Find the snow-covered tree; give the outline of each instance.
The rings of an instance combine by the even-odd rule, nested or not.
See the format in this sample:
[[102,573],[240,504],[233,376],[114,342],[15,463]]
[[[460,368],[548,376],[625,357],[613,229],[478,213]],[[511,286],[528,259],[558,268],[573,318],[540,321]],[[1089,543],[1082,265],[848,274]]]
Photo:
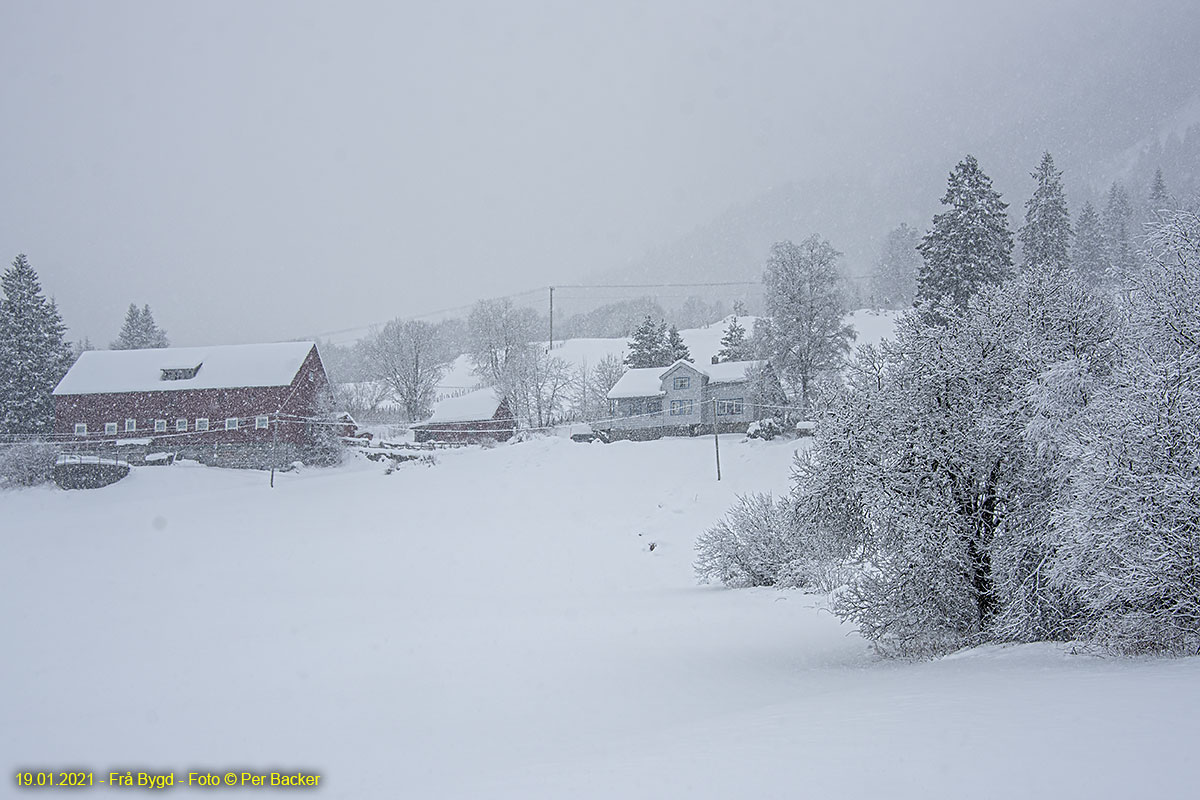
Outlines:
[[735,314],[731,320],[724,333],[720,343],[721,347],[717,355],[719,361],[725,362],[749,360],[753,358],[753,348],[746,331]]
[[657,321],[647,315],[642,324],[636,328],[631,336],[625,363],[630,368],[666,367],[673,363],[671,346],[664,321]]
[[950,172],[947,191],[941,200],[947,210],[934,216],[932,229],[924,236],[918,248],[924,259],[918,277],[918,298],[935,303],[946,295],[956,307],[965,308],[968,298],[983,286],[1000,284],[1011,272],[1013,239],[1007,220],[1007,205],[992,187],[991,179],[982,172],[974,156],[968,155]]
[[542,428],[555,424],[560,418],[569,395],[573,375],[571,365],[562,358],[552,356],[542,348],[528,348],[507,362],[505,372],[498,387],[508,399],[513,413],[524,426],[530,428]]
[[845,308],[836,261],[842,255],[822,238],[814,235],[797,245],[787,240],[773,246],[763,277],[767,313],[771,318],[770,326],[762,326],[765,346],[773,364],[780,374],[799,394],[801,407],[805,413],[809,409],[814,381],[838,368],[843,362],[855,337],[854,328],[844,322]]
[[157,326],[148,303],[140,309],[132,302],[127,311],[125,320],[116,340],[110,344],[110,349],[117,350],[166,348],[170,346],[166,332]]
[[917,248],[920,242],[919,231],[903,223],[888,233],[883,244],[878,264],[872,278],[871,292],[877,307],[899,309],[911,306],[916,296],[917,276],[922,260]]
[[669,365],[681,360],[691,362],[693,361],[689,350],[676,326],[672,324],[668,331],[666,339],[666,347],[669,353]]
[[1072,264],[1077,275],[1084,282],[1092,286],[1100,285],[1108,279],[1109,269],[1103,229],[1101,219],[1091,203],[1085,203],[1079,215],[1075,228],[1075,243],[1072,253]]
[[413,422],[422,419],[431,413],[437,385],[446,369],[446,363],[441,357],[434,326],[424,320],[397,320],[390,321],[382,330],[374,332],[364,340],[364,349],[368,367],[373,377],[387,384],[403,407],[406,419]]
[[1106,257],[1111,275],[1124,278],[1130,275],[1135,265],[1135,250],[1131,240],[1131,232],[1130,228],[1133,216],[1133,210],[1127,192],[1121,184],[1114,182],[1110,188],[1102,218]]
[[1157,168],[1150,186],[1148,197],[1149,209],[1151,213],[1170,209],[1173,204],[1171,197],[1167,189],[1161,168]]
[[1040,265],[1057,269],[1064,269],[1068,266],[1071,231],[1071,224],[1062,182],[1062,172],[1055,168],[1051,153],[1045,152],[1037,169],[1031,175],[1036,182],[1035,190],[1025,205],[1026,212],[1024,225],[1020,229],[1017,237],[1021,245],[1023,266]]
[[55,302],[44,297],[37,275],[23,254],[19,254],[0,280],[4,295],[0,305],[0,432],[10,434],[45,434],[52,431],[54,412],[51,393],[72,362],[71,346],[64,340],[65,328]]
[[1150,235],[1151,259],[1132,279],[1123,331],[1125,351],[1106,392],[1092,399],[1071,453],[1075,463],[1059,522],[1067,529],[1059,549],[1059,576],[1084,604],[1086,633],[1107,645],[1133,652],[1165,650],[1193,654],[1200,648],[1200,499],[1197,489],[1200,459],[1200,282],[1200,215],[1176,211],[1165,216]]
[[512,360],[524,358],[537,336],[538,320],[536,312],[526,308],[518,308],[508,299],[479,301],[475,304],[468,319],[470,355],[477,375],[486,383],[493,386],[501,384]]

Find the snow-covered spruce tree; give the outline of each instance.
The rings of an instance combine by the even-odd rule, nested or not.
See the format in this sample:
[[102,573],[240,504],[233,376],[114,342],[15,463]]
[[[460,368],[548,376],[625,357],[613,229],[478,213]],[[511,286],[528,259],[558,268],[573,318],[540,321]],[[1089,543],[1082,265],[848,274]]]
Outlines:
[[1119,651],[1196,653],[1200,648],[1200,476],[1200,217],[1191,212],[1167,213],[1150,236],[1151,259],[1132,280],[1123,332],[1125,354],[1107,391],[1088,404],[1086,418],[1074,444],[1070,492],[1058,521],[1072,533],[1063,537],[1058,578],[1078,596],[1086,611],[1087,632],[1098,641]]
[[968,154],[950,173],[947,191],[941,200],[947,210],[934,216],[932,229],[924,236],[918,249],[923,257],[918,279],[918,298],[930,303],[948,296],[955,307],[965,308],[968,299],[982,286],[999,284],[1011,273],[1013,238],[1008,226],[1006,204],[992,187],[991,179],[983,173],[974,157]]
[[448,366],[440,357],[441,349],[437,343],[435,327],[426,321],[397,319],[386,324],[383,329],[371,333],[364,341],[364,354],[368,369],[373,378],[386,383],[403,407],[406,421],[417,421],[426,418],[431,412],[437,385]]
[[1150,213],[1170,210],[1173,205],[1173,201],[1167,189],[1161,168],[1157,168],[1153,177],[1148,194],[1148,205]]
[[1081,281],[1093,287],[1101,285],[1107,281],[1110,273],[1101,218],[1090,203],[1085,203],[1079,215],[1075,228],[1075,244],[1072,250],[1072,265],[1077,276]]
[[1130,229],[1133,217],[1133,210],[1127,192],[1121,184],[1114,182],[1110,188],[1102,217],[1106,258],[1110,271],[1110,275],[1120,280],[1128,280],[1136,265],[1135,252]]
[[19,254],[0,280],[4,295],[0,305],[0,434],[47,434],[53,430],[53,407],[51,393],[72,362],[72,350],[64,340],[65,326],[54,302],[44,297],[36,274],[23,254]]
[[656,322],[648,315],[632,333],[629,345],[629,351],[625,359],[625,365],[630,368],[666,367],[673,363],[672,354],[668,341],[665,323],[661,321]]
[[725,362],[749,360],[753,358],[753,348],[748,338],[746,329],[740,324],[738,317],[734,315],[724,333],[720,343],[721,347],[717,354],[719,362]]
[[763,276],[766,310],[771,319],[770,325],[761,326],[766,350],[776,370],[798,393],[802,413],[807,413],[811,403],[812,388],[820,377],[837,369],[844,361],[855,335],[853,327],[843,322],[846,311],[836,264],[841,254],[826,241],[815,234],[797,245],[787,240],[773,245]]
[[669,352],[669,365],[681,360],[691,362],[693,361],[689,350],[676,326],[672,324],[667,332],[666,343],[666,347]]
[[1071,224],[1066,200],[1062,184],[1062,172],[1055,168],[1051,153],[1045,152],[1037,169],[1031,175],[1036,182],[1035,190],[1025,205],[1025,222],[1018,232],[1017,238],[1021,245],[1023,266],[1038,265],[1055,268],[1064,268],[1068,265],[1071,230]]
[[148,304],[139,309],[132,302],[127,311],[125,320],[116,340],[110,344],[110,349],[115,350],[169,348],[169,340],[165,331],[158,327]]
[[916,295],[917,276],[921,263],[921,258],[917,248],[920,242],[920,233],[915,229],[903,223],[887,233],[872,281],[871,291],[876,307],[899,309],[911,307]]

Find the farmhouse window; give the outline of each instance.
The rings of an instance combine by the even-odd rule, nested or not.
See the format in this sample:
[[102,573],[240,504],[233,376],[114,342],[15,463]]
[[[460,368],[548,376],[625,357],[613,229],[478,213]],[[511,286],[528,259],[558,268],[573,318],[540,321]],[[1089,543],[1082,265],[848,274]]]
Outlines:
[[690,376],[678,376],[674,378],[673,387],[676,390],[681,390],[690,388]]
[[743,414],[744,407],[743,398],[734,398],[730,399],[718,400],[716,404],[716,414],[719,416],[725,416],[732,415],[739,416]]
[[74,431],[75,435],[80,436],[87,436],[87,423],[76,423],[74,426]]
[[265,415],[260,415],[255,417],[255,429],[268,429],[269,425],[269,417]]
[[209,431],[209,418],[196,418],[195,429],[197,431]]
[[156,419],[155,422],[154,429],[156,433],[165,433],[167,430],[167,420],[163,419]]
[[670,415],[675,416],[689,415],[693,414],[694,400],[672,400],[670,407]]
[[661,399],[652,399],[647,402],[647,413],[661,413],[663,409],[663,403]]
[[615,399],[610,399],[609,404],[609,411],[610,415],[616,415],[617,411],[618,404]]
[[232,418],[226,418],[225,423],[225,430],[229,431],[238,430],[238,417]]
[[104,425],[104,436],[117,436],[117,423],[113,422],[105,422]]
[[126,419],[124,428],[126,433],[136,432],[137,428],[137,424],[135,419]]
[[180,418],[176,420],[176,432],[186,432],[188,429],[188,420],[185,418]]

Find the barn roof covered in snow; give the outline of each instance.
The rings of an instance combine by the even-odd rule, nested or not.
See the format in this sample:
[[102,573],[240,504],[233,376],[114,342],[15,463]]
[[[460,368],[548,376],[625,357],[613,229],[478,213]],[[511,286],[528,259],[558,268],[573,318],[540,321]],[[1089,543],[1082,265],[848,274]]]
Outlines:
[[70,395],[284,386],[291,384],[315,344],[311,341],[260,344],[130,350],[99,350],[83,352],[54,390],[53,395]]
[[424,424],[492,420],[503,401],[503,397],[493,388],[484,388],[464,395],[443,400],[437,403],[432,416]]

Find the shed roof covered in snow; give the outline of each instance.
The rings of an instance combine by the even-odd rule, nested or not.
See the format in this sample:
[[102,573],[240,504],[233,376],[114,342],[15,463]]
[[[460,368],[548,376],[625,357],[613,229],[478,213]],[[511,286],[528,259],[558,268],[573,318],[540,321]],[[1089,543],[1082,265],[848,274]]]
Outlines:
[[664,395],[661,384],[661,378],[667,369],[660,367],[650,368],[632,368],[627,370],[607,394],[608,399],[618,399],[657,396]]
[[99,350],[83,352],[54,390],[53,395],[73,395],[283,386],[290,385],[316,344],[310,341],[260,344],[130,350]]
[[484,388],[464,395],[443,400],[436,404],[433,414],[424,424],[491,420],[497,412],[504,399],[495,388]]

